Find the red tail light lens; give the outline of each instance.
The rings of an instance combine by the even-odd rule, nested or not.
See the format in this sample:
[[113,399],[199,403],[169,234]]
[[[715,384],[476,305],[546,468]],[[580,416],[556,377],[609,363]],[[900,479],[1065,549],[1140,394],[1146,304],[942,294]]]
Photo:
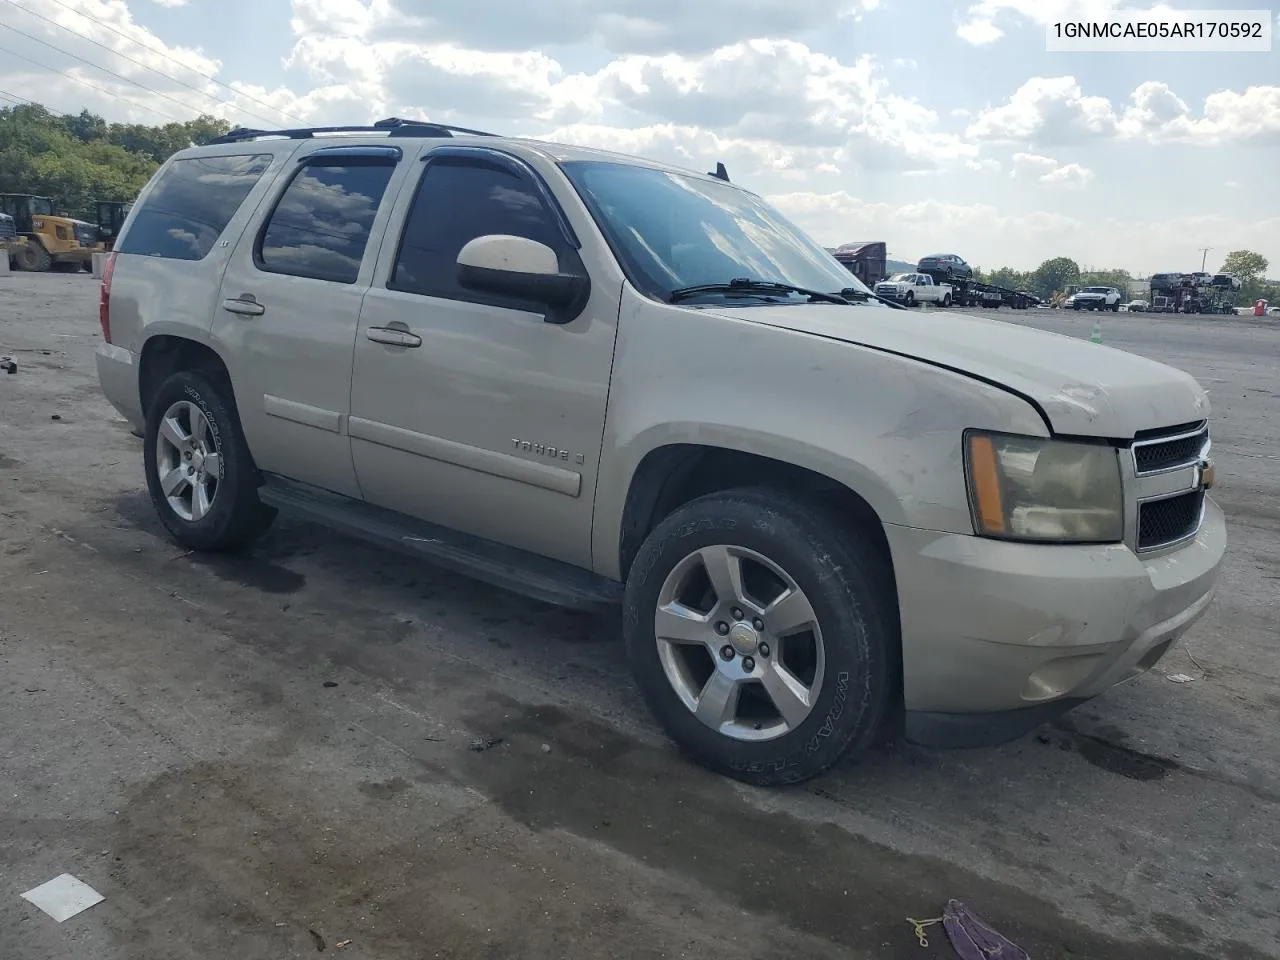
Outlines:
[[113,252],[108,255],[103,269],[100,296],[99,319],[105,343],[111,343],[110,320],[110,298],[112,278],[117,254]]

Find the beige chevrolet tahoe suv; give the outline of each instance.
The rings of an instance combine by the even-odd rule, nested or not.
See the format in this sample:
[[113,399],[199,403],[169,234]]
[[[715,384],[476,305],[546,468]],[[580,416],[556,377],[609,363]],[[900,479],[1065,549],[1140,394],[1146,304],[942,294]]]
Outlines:
[[1207,609],[1225,549],[1224,515],[1211,499],[1207,396],[1188,374],[1114,349],[987,319],[908,312],[879,302],[825,250],[719,168],[707,175],[591,150],[401,120],[363,128],[237,133],[169,159],[135,203],[103,276],[98,374],[107,399],[144,435],[145,479],[164,526],[187,548],[216,551],[250,544],[282,510],[558,605],[618,609],[635,678],[658,720],[684,751],[715,770],[758,785],[802,781],[866,746],[891,716],[913,742],[951,747],[1004,742],[1153,665]]

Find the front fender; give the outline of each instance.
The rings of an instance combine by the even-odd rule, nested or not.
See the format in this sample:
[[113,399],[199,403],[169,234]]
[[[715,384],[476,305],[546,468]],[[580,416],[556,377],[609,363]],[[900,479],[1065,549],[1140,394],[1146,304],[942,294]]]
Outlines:
[[[638,467],[650,452],[671,444],[694,444],[754,454],[805,468],[846,486],[869,504],[883,523],[956,533],[973,533],[963,475],[962,435],[967,427],[1046,435],[1045,423],[1027,402],[999,388],[952,371],[871,348],[699,310],[661,304],[642,298],[628,287],[624,290],[593,522],[593,567],[605,576],[619,576],[619,545],[628,492]],[[850,309],[849,322],[857,324],[857,309]]]

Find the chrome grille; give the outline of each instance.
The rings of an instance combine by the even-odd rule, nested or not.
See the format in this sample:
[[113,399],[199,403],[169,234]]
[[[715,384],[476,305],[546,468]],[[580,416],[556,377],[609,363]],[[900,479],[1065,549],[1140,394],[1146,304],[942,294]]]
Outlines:
[[1204,490],[1195,490],[1175,496],[1141,503],[1139,507],[1137,544],[1139,550],[1151,550],[1172,545],[1190,538],[1196,534],[1201,524],[1204,506]]
[[1209,432],[1207,423],[1200,424],[1148,436],[1141,436],[1132,444],[1135,472],[1138,477],[1195,465],[1206,455],[1209,444]]

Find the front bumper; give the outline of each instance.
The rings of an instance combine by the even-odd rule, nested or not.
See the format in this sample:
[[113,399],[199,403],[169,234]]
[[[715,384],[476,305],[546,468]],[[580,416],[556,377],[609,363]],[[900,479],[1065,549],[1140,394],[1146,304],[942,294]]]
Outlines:
[[100,341],[95,348],[95,360],[99,381],[103,394],[120,415],[126,418],[136,431],[144,430],[144,415],[141,409],[137,357],[127,349]]
[[1150,669],[1205,612],[1213,595],[1226,546],[1225,518],[1216,503],[1206,497],[1204,519],[1195,539],[1172,551],[1142,559],[1124,545],[1066,546],[1021,544],[886,525],[899,591],[903,653],[903,687],[907,737],[915,742],[950,746],[989,744],[1012,740],[1054,716]]

